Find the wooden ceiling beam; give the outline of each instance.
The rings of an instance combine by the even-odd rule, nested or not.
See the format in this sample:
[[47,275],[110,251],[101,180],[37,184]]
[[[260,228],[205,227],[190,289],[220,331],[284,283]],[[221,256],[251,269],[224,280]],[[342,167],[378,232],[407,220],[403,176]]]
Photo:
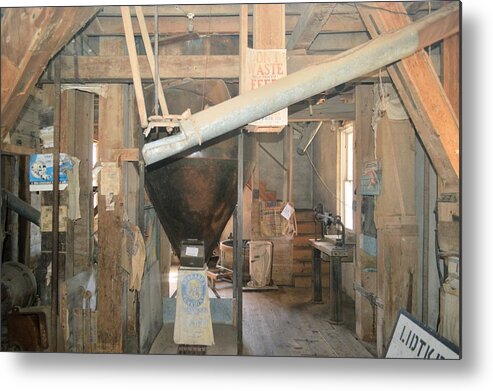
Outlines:
[[[239,35],[239,21],[237,16],[215,16],[212,24],[210,17],[204,16],[196,16],[194,19],[194,30],[200,34],[214,34],[235,35]],[[323,33],[365,32],[366,28],[361,20],[359,14],[337,14],[333,13],[329,20],[322,26],[320,31]],[[87,36],[124,36],[124,31],[121,18],[113,16],[103,16],[99,15],[84,31]],[[164,35],[181,34],[187,32],[188,21],[186,17],[182,16],[172,16],[168,17],[161,17],[159,25],[159,33]],[[298,15],[286,15],[285,21],[286,25],[286,33],[292,33],[294,30],[300,18]],[[147,26],[149,31],[154,31],[154,21],[152,16],[145,17]],[[137,21],[133,20],[135,35],[141,35],[138,29]],[[253,16],[249,16],[249,31],[252,31]]]
[[295,112],[291,112],[291,108],[290,106],[289,121],[292,122],[304,122],[320,120],[326,120],[330,119],[337,120],[355,120],[355,107],[354,103],[346,103],[339,97],[332,98],[321,104],[314,104],[311,108],[307,107]]
[[[175,56],[169,55],[159,58],[159,74],[161,79],[189,78],[204,78],[239,79],[239,55],[216,55],[212,56],[194,55],[183,55]],[[76,62],[74,56],[62,56],[61,60],[62,68],[62,83],[91,82],[119,83],[132,81],[132,74],[127,56],[79,56]],[[333,55],[292,55],[288,54],[287,65],[289,74],[309,66],[329,61]],[[146,56],[137,56],[142,80],[148,82],[153,81]],[[39,80],[39,84],[48,84],[53,83],[53,77],[48,70]],[[378,72],[358,79],[359,82],[366,81],[374,82],[378,80]],[[389,81],[387,72],[382,72],[383,79]]]
[[[170,4],[166,5],[160,5],[158,8],[158,16],[184,16],[188,13],[193,13],[196,17],[201,16],[210,16],[214,17],[221,16],[230,16],[239,17],[240,13],[240,4],[191,4],[173,5]],[[304,4],[302,3],[287,3],[285,9],[286,15],[299,15],[302,13]],[[115,6],[105,6],[100,14],[104,16],[119,16],[119,7]],[[155,10],[155,6],[142,6],[142,9],[145,16],[154,16]],[[354,7],[344,7],[338,12],[357,12]],[[248,4],[248,14],[253,16],[253,4]],[[132,15],[136,15],[135,14],[132,10]]]
[[310,3],[305,5],[305,10],[301,15],[286,45],[287,50],[300,49],[308,49],[329,19],[335,9],[336,3],[318,4]]
[[[178,6],[169,4],[158,6],[158,12],[159,16],[184,16],[188,13],[193,13],[196,17],[203,16],[213,16],[214,18],[220,16],[231,16],[238,17],[240,14],[240,4],[194,4],[183,4]],[[301,15],[304,10],[305,3],[285,3],[285,15]],[[358,13],[353,3],[338,3],[333,14],[356,14]],[[103,16],[119,16],[119,6],[105,6],[99,14]],[[145,16],[153,16],[155,12],[155,6],[142,6],[143,11]],[[248,4],[248,11],[249,15],[253,15],[253,4]],[[132,12],[133,17],[136,14]]]
[[[446,187],[454,188],[458,187],[459,165],[459,125],[458,120],[435,71],[428,55],[423,49],[418,52],[386,68],[394,84],[438,175]],[[357,4],[360,14],[372,38],[398,29],[412,23],[402,3],[397,2]],[[443,36],[452,35],[458,32],[460,21],[459,10],[449,19],[429,30],[419,39],[429,40],[439,33]]]
[[1,22],[1,140],[3,140],[14,124],[22,110],[35,84],[43,72],[49,61],[87,22],[99,9],[94,7],[44,7],[40,8],[9,8],[5,9]]

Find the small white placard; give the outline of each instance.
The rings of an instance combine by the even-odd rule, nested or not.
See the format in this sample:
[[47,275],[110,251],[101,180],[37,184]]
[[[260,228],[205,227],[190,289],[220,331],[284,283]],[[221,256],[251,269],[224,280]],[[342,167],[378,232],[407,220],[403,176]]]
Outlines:
[[186,246],[185,255],[190,256],[197,257],[199,252],[199,248],[197,247],[187,247]]
[[289,220],[293,214],[295,210],[294,207],[287,203],[283,209],[281,213],[281,216],[285,218],[287,220]]
[[427,359],[459,359],[458,348],[450,342],[446,340],[431,329],[417,320],[404,310],[400,310],[398,319],[397,319],[392,337],[386,354],[386,358],[404,358]]

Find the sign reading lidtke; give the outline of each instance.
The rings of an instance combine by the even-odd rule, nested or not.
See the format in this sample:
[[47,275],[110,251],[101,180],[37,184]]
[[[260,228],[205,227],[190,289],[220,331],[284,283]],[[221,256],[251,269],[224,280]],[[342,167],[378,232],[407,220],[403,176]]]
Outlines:
[[459,349],[449,341],[445,339],[428,327],[420,322],[411,315],[405,311],[401,310],[395,325],[392,337],[386,354],[386,358],[406,358],[429,359],[459,359]]

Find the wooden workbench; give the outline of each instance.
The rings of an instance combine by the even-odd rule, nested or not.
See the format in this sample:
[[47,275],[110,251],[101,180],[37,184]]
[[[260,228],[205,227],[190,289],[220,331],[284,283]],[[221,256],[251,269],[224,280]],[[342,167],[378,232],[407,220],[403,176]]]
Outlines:
[[343,322],[342,311],[342,279],[341,262],[351,262],[350,251],[346,246],[340,247],[329,241],[325,241],[313,239],[309,239],[309,243],[313,250],[312,264],[313,282],[313,301],[316,303],[322,303],[322,284],[321,267],[322,261],[328,261],[330,264],[330,274],[329,287],[330,291],[329,300],[329,318],[332,323],[339,324]]

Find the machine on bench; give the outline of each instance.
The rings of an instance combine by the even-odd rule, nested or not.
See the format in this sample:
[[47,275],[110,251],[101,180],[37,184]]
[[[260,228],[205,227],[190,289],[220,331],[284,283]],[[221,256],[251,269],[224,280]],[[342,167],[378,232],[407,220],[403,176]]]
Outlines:
[[[329,298],[329,314],[330,322],[336,324],[343,323],[342,290],[342,262],[352,262],[349,250],[346,245],[346,235],[345,228],[340,216],[333,216],[332,213],[325,212],[322,204],[318,204],[314,209],[314,220],[321,224],[321,238],[310,239],[310,244],[313,249],[312,269],[313,273],[313,301],[316,303],[322,303],[322,261],[327,261],[330,263]],[[335,244],[326,239],[330,226],[339,227],[335,240]]]

